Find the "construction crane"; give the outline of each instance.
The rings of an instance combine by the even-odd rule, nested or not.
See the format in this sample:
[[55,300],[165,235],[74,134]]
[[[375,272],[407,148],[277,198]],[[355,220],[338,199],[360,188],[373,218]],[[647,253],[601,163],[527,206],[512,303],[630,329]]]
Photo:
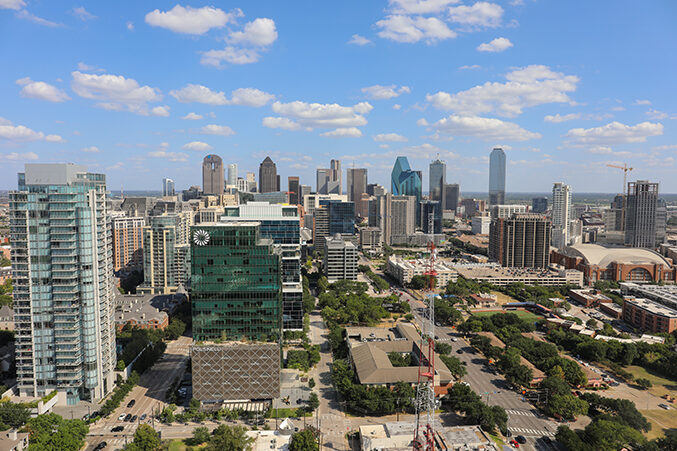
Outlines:
[[627,178],[628,172],[632,171],[634,168],[630,167],[629,168],[625,162],[623,166],[611,164],[610,164],[605,165],[608,167],[615,168],[623,170],[623,188],[621,192],[624,196],[626,194],[627,186]]
[[[421,339],[419,344],[418,367],[418,383],[416,392],[415,407],[416,411],[415,434],[413,444],[413,451],[435,451],[434,418],[436,403],[435,399],[434,382],[435,371],[434,364],[435,359],[434,348],[435,325],[434,320],[434,303],[436,295],[434,291],[436,272],[435,268],[436,248],[432,238],[429,246],[430,254],[427,270],[423,273],[428,279],[427,305],[424,311],[421,327]],[[432,223],[432,214],[428,219]]]

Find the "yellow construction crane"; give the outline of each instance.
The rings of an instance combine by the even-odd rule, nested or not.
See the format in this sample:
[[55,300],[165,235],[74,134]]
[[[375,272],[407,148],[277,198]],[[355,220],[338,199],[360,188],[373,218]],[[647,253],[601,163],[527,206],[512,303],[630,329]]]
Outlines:
[[607,164],[607,167],[615,168],[623,170],[623,185],[622,194],[626,196],[627,184],[627,178],[628,172],[633,170],[633,168],[632,167],[628,167],[626,163],[624,163],[623,166],[611,164]]

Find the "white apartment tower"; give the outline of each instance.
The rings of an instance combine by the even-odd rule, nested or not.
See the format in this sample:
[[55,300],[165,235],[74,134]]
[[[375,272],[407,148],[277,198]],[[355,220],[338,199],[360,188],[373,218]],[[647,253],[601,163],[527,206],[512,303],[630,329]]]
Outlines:
[[553,186],[552,219],[552,246],[558,248],[562,248],[570,244],[570,235],[569,230],[572,217],[571,187],[561,182],[556,182]]

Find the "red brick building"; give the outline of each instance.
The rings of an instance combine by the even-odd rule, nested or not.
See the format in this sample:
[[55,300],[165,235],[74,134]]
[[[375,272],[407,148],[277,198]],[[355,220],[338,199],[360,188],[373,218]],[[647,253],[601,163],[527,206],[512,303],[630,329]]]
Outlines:
[[624,302],[622,316],[623,321],[637,328],[654,333],[670,333],[677,330],[677,311],[656,302],[646,299],[625,297]]
[[583,272],[585,284],[591,285],[600,280],[643,282],[652,282],[663,281],[667,283],[674,283],[677,275],[677,268],[670,259],[666,258],[654,251],[642,248],[608,247],[595,244],[578,244],[558,250],[551,251],[551,263],[559,264],[568,269],[577,269]]

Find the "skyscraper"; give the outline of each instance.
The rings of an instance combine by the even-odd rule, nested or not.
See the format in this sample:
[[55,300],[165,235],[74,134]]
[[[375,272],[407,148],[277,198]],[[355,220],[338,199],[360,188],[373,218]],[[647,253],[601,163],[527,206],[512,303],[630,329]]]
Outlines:
[[457,184],[444,184],[444,195],[443,210],[452,211],[457,211],[460,200],[460,186]]
[[356,203],[356,215],[364,217],[368,216],[368,205],[367,207],[367,211],[363,208],[362,195],[366,193],[367,187],[367,168],[347,168],[347,190],[348,200]]
[[145,225],[145,221],[143,217],[139,217],[118,216],[112,218],[112,243],[113,269],[116,271],[123,270],[139,270],[143,268],[143,229]]
[[167,214],[149,217],[149,222],[143,231],[143,255],[144,281],[137,291],[155,294],[168,294],[176,292],[180,284],[185,284],[189,273],[188,265],[190,254],[186,236],[188,228],[192,223],[192,214],[187,212],[179,214]]
[[175,184],[173,180],[169,178],[163,178],[163,186],[162,193],[163,191],[163,196],[174,196],[175,194]]
[[558,248],[562,248],[570,244],[569,231],[570,223],[573,218],[572,214],[571,193],[571,186],[558,182],[553,185],[552,221],[552,246]]
[[237,164],[232,163],[227,165],[227,184],[230,186],[235,186],[237,185],[238,173],[238,168]]
[[26,164],[24,173],[18,173],[18,190],[10,193],[10,228],[14,292],[13,297],[15,315],[17,384],[20,395],[41,397],[55,390],[65,393],[67,404],[72,405],[83,399],[100,400],[113,389],[114,367],[116,362],[110,225],[106,204],[105,174],[87,173],[86,167],[70,164]]
[[548,198],[546,197],[538,197],[532,199],[532,211],[535,213],[544,213],[547,211],[548,207]]
[[421,203],[421,218],[420,223],[424,234],[442,234],[442,209],[439,201],[427,200],[423,200]]
[[255,173],[253,172],[247,172],[246,175],[246,183],[247,187],[246,191],[249,192],[255,192],[256,190],[256,186]]
[[341,165],[339,160],[331,160],[330,164],[330,168],[318,168],[316,171],[316,186],[318,194],[342,194],[342,180]]
[[300,199],[300,191],[299,176],[288,176],[288,180],[289,204],[297,205],[301,203]]
[[489,186],[489,205],[498,205],[506,203],[505,202],[506,170],[506,157],[505,152],[499,147],[493,149],[490,155]]
[[651,249],[656,248],[658,198],[659,184],[650,182],[645,180],[639,180],[635,182],[628,182],[628,193],[626,205],[625,224],[625,244],[634,247],[642,247]]
[[444,187],[446,183],[446,163],[438,159],[437,159],[429,164],[429,195],[431,200],[440,201],[440,205],[445,205],[443,201],[445,196]]
[[531,213],[516,213],[510,218],[493,218],[490,227],[489,258],[499,263],[505,267],[523,267],[544,268],[549,266],[551,225],[551,221],[542,215]]
[[268,155],[259,166],[259,192],[263,193],[280,191],[280,178],[277,172],[276,165]]
[[206,195],[221,195],[224,191],[224,168],[222,159],[217,155],[207,155],[203,160],[203,193]]
[[411,170],[407,157],[401,156],[397,158],[391,174],[391,191],[394,196],[415,196],[417,203],[420,202],[422,195],[422,180],[419,172]]

